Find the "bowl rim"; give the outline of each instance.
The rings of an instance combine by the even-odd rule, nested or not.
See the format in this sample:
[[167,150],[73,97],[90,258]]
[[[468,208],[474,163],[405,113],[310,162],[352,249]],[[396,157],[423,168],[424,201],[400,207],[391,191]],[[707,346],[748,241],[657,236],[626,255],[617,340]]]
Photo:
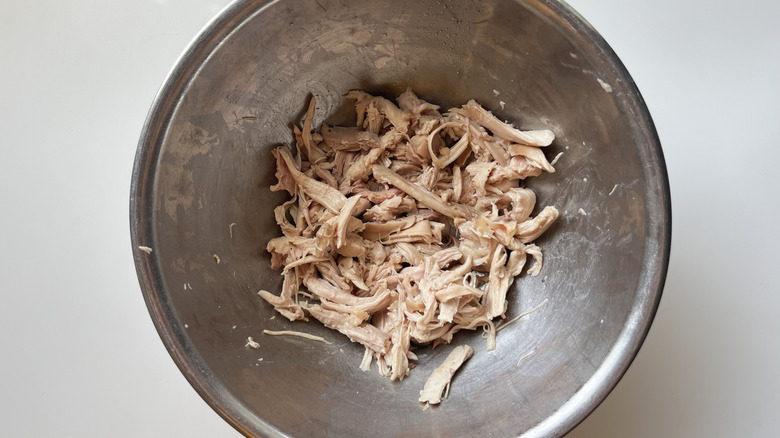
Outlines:
[[[658,134],[643,98],[625,66],[601,35],[581,16],[563,0],[507,0],[522,4],[541,18],[555,25],[569,39],[590,51],[588,55],[598,62],[618,80],[614,84],[616,100],[623,111],[632,114],[633,132],[643,134],[637,143],[647,145],[647,149],[637,148],[642,162],[654,165],[644,165],[647,229],[644,265],[637,287],[637,296],[624,325],[614,344],[594,373],[576,393],[552,414],[520,436],[527,437],[560,437],[571,431],[598,407],[622,378],[636,357],[649,332],[661,299],[668,269],[671,249],[671,197],[667,170]],[[179,57],[156,94],[143,125],[135,156],[130,187],[130,235],[135,267],[144,300],[158,334],[178,368],[202,399],[237,431],[247,436],[287,436],[236,400],[211,372],[197,352],[192,348],[180,324],[174,324],[176,314],[162,281],[160,261],[154,251],[153,204],[152,192],[155,185],[155,169],[167,129],[180,97],[187,89],[189,79],[219,46],[220,41],[253,15],[260,13],[280,0],[234,0],[206,24]]]

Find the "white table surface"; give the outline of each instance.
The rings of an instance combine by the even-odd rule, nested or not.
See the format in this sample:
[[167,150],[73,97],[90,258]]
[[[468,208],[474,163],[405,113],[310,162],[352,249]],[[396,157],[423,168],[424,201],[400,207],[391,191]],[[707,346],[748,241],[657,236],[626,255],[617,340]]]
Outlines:
[[[141,126],[155,93],[179,55],[204,24],[226,4],[226,0],[115,0],[31,1],[7,0],[0,2],[0,148],[0,278],[3,282],[0,314],[0,435],[11,437],[238,437],[237,433],[202,401],[176,368],[159,339],[141,297],[130,248],[128,211],[131,170]],[[573,437],[693,437],[776,436],[780,430],[780,345],[776,337],[780,330],[780,259],[778,173],[780,166],[780,3],[768,0],[740,4],[726,1],[575,0],[570,3],[597,28],[622,59],[644,95],[656,123],[668,165],[673,205],[673,247],[666,289],[653,328],[630,370],[603,404],[569,435]]]

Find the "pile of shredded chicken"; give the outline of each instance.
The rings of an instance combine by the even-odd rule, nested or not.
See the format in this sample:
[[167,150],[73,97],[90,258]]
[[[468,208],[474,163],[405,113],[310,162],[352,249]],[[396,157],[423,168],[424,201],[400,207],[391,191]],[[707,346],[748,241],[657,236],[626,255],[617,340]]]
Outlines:
[[357,127],[321,126],[318,131],[312,129],[315,101],[311,99],[302,129],[294,128],[296,155],[288,147],[275,148],[277,184],[270,189],[288,192],[292,198],[273,210],[283,236],[271,240],[267,246],[273,268],[283,268],[283,286],[279,296],[263,290],[258,294],[290,321],[315,319],[366,347],[361,369],[368,370],[375,359],[381,375],[403,380],[417,358],[410,345],[449,343],[458,330],[484,328],[489,349],[495,348],[495,318],[505,316],[509,286],[522,271],[529,255],[536,261],[526,272],[537,276],[542,267],[542,251],[533,243],[559,215],[551,205],[531,218],[537,196],[520,183],[527,178],[555,170],[539,148],[550,145],[555,136],[548,130],[521,131],[501,121],[473,100],[442,115],[438,106],[421,100],[409,89],[393,101],[355,90],[346,95],[355,101]]

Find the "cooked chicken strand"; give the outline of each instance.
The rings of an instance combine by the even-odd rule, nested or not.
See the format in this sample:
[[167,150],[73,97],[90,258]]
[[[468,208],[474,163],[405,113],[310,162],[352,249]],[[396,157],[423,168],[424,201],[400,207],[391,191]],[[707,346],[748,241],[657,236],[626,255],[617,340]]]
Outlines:
[[463,345],[455,347],[442,364],[436,368],[426,382],[423,389],[420,393],[419,401],[422,403],[437,404],[441,403],[446,388],[448,390],[452,378],[461,365],[472,356],[473,352],[472,348],[467,345]]

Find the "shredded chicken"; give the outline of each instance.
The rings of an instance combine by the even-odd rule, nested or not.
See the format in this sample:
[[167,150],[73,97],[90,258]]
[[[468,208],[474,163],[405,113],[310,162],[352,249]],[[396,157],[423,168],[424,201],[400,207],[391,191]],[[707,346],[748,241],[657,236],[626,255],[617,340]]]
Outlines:
[[426,382],[423,389],[420,393],[419,401],[422,403],[435,404],[441,403],[445,389],[448,394],[452,377],[462,364],[472,356],[473,352],[472,348],[467,345],[462,345],[455,348],[441,365],[435,369]]
[[[263,333],[267,335],[276,336],[293,336],[316,341],[322,342],[327,344],[331,344],[330,342],[319,336],[313,335],[306,333],[286,330],[282,331],[276,331],[264,330]],[[260,346],[255,342],[256,346],[250,344],[253,348],[257,348]]]
[[[355,101],[357,127],[325,126],[315,130],[311,127],[317,103],[310,101],[302,128],[294,127],[295,148],[279,147],[274,150],[277,182],[271,190],[288,192],[292,198],[273,211],[283,235],[267,243],[273,268],[283,268],[284,281],[279,295],[263,290],[258,294],[290,321],[315,319],[366,347],[360,368],[367,371],[375,360],[380,373],[398,381],[406,376],[418,357],[411,350],[415,345],[449,343],[459,330],[484,329],[489,350],[495,347],[495,318],[504,318],[510,285],[526,266],[528,255],[535,261],[525,272],[537,276],[542,266],[542,251],[532,242],[550,227],[559,214],[553,206],[546,206],[534,217],[536,194],[522,185],[525,178],[555,171],[540,147],[549,145],[555,137],[549,130],[522,131],[500,120],[473,101],[445,113],[408,90],[393,101],[355,90],[346,95]],[[438,404],[454,370],[471,355],[471,347],[462,346],[435,372],[419,400]]]
[[247,339],[246,346],[250,347],[254,349],[258,349],[260,346],[261,345],[252,338],[253,337],[248,337]]

